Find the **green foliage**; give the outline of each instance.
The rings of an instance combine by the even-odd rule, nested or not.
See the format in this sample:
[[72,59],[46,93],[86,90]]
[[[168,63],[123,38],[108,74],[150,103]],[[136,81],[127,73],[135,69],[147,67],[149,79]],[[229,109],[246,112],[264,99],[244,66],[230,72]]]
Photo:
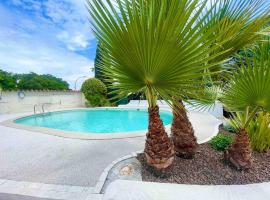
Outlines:
[[[266,15],[262,8],[268,7],[259,0],[247,1],[241,0],[240,3],[232,3],[235,1],[228,1],[220,0],[215,4],[207,5],[211,1],[203,0],[173,0],[155,1],[121,0],[117,1],[107,0],[88,0],[88,6],[92,21],[93,28],[99,41],[102,43],[102,54],[106,55],[98,65],[101,70],[105,75],[114,93],[117,94],[117,100],[132,94],[140,92],[145,94],[150,106],[154,106],[159,97],[165,100],[170,106],[177,98],[182,99],[195,93],[201,89],[203,72],[222,63],[227,56],[235,46],[240,47],[253,40],[263,25],[267,24]],[[231,19],[227,20],[227,14],[225,18],[223,13],[227,13]],[[225,20],[219,20],[222,16]],[[243,38],[247,38],[239,42]]]
[[230,77],[231,78],[223,93],[221,100],[230,111],[237,111],[233,119],[230,120],[230,123],[236,130],[244,128],[248,132],[252,149],[260,152],[267,151],[269,148],[270,140],[269,115],[263,115],[262,113],[270,112],[270,58],[269,53],[270,41],[268,37],[266,42],[258,43],[256,47],[253,51],[253,57],[245,57],[244,62],[242,62],[240,69],[234,71]]
[[129,103],[129,101],[127,97],[123,99],[118,102],[118,105],[125,105]]
[[2,70],[0,70],[0,87],[4,90],[11,90],[16,89],[16,78],[13,74],[6,72]]
[[218,151],[222,151],[226,150],[231,143],[232,143],[233,139],[233,137],[231,136],[226,135],[222,134],[219,134],[213,138],[212,139],[209,143],[212,148]]
[[39,75],[34,73],[30,73],[30,74],[17,75],[18,79],[20,80],[17,86],[19,89],[24,90],[69,90],[68,83],[59,78],[57,78],[51,75]]
[[82,92],[84,92],[90,94],[97,94],[106,95],[107,91],[105,84],[103,82],[96,78],[89,78],[91,79],[87,79],[82,85],[82,89],[81,87]]
[[[251,119],[247,127],[246,126],[252,148],[254,151],[263,152],[267,151],[270,147],[270,115],[269,113],[259,112],[258,114]],[[229,122],[234,129],[238,129],[242,127],[245,121],[248,117],[247,116],[244,112],[237,112],[234,118],[229,120]]]
[[236,132],[236,128],[230,124],[228,123],[227,125],[226,123],[223,127],[223,129],[229,132],[234,133]]
[[[96,55],[94,64],[95,78],[96,78],[102,81],[106,86],[108,91],[107,90],[107,95],[108,99],[115,99],[115,103],[116,101],[118,105],[122,104],[122,100],[118,101],[120,99],[115,98],[114,89],[108,87],[108,83],[106,81],[106,77],[100,68],[100,65],[101,67],[103,61],[102,54],[102,45],[99,41],[97,47],[96,51]],[[114,102],[114,101],[112,101],[111,103],[113,106]]]
[[[251,50],[243,51],[243,49],[253,47],[254,43],[262,38],[262,36],[267,32],[269,33],[269,9],[270,1],[264,0],[260,1],[248,0],[225,0],[219,1],[213,0],[209,0],[210,4],[216,5],[213,10],[209,9],[211,14],[205,21],[213,20],[207,25],[211,27],[216,24],[216,28],[212,33],[208,39],[215,43],[219,44],[222,43],[217,52],[221,50],[226,52],[218,56],[214,60],[216,61],[226,59],[229,61],[224,64],[218,65],[206,71],[219,72],[211,74],[211,78],[208,78],[208,74],[205,75],[211,84],[210,85],[218,85],[222,87],[230,80],[226,77],[229,74],[234,72],[239,66],[240,61],[243,63],[247,57],[252,57],[254,53]],[[208,92],[220,92],[213,90],[209,90],[209,83],[204,91],[206,91],[206,95],[197,93],[197,96],[193,97],[197,102],[197,106],[203,109],[211,108],[214,104],[218,97],[216,99],[212,98],[209,99]],[[230,38],[223,43],[222,42],[225,38]],[[223,35],[223,37],[216,37],[216,35]],[[217,53],[211,51],[210,55]],[[216,97],[213,94],[212,97]]]
[[82,85],[81,90],[84,94],[88,102],[87,102],[86,106],[90,107],[105,106],[110,106],[110,104],[106,96],[107,94],[107,90],[106,86],[103,82],[98,79],[94,78],[89,78],[91,79],[87,79]]
[[231,118],[227,121],[229,125],[230,126],[237,131],[239,129],[243,127],[248,117],[249,113],[241,112],[236,112],[233,117],[234,118]]
[[258,114],[257,117],[250,122],[248,129],[249,136],[251,144],[253,150],[260,152],[265,152],[270,149],[270,114],[268,113],[262,113],[262,112]]
[[[220,44],[224,38],[231,38],[225,41],[220,47],[219,52],[221,49],[225,49],[228,51],[215,59],[221,60],[228,58],[238,51],[242,49],[248,45],[251,45],[257,40],[261,37],[261,32],[265,31],[268,26],[269,22],[269,7],[270,3],[266,0],[236,0],[238,1],[230,0],[223,0],[219,1],[215,0],[208,0],[209,3],[215,5],[215,9],[210,10],[211,14],[209,18],[214,24],[218,24],[210,37],[215,39],[208,38]],[[216,37],[217,34],[222,34],[224,37]],[[209,27],[214,26],[210,22]]]
[[97,46],[96,53],[96,54],[94,66],[95,74],[95,78],[96,78],[100,80],[104,83],[105,83],[104,78],[104,76],[100,68],[98,67],[101,65],[102,61],[102,47],[100,42],[99,41]]
[[18,90],[16,89],[25,90],[68,90],[69,86],[67,82],[59,78],[57,78],[51,75],[39,75],[34,73],[24,74],[14,74],[6,72],[2,70],[0,70],[0,86],[1,86],[3,90]]
[[265,110],[270,112],[270,63],[269,48],[270,44],[269,41],[265,43],[259,43],[257,47],[254,51],[254,57],[246,60],[248,61],[240,67],[240,69],[234,71],[230,77],[229,75],[230,80],[224,92],[221,100],[229,110],[234,111],[240,111],[244,112],[248,108],[251,110],[257,109],[256,108]]
[[[142,92],[146,96],[150,106],[154,106],[159,95],[165,100],[174,101],[173,96],[184,96],[186,90],[187,92],[198,89],[189,85],[193,83],[198,85],[202,82],[197,78],[200,78],[203,70],[210,67],[216,63],[209,65],[208,62],[218,55],[208,56],[209,52],[217,49],[217,45],[211,45],[208,40],[210,33],[209,27],[201,26],[204,22],[207,13],[203,11],[207,2],[199,2],[195,0],[189,1],[185,0],[181,1],[177,0],[169,1],[137,1],[133,3],[129,0],[123,0],[115,2],[111,0],[105,1],[98,1],[94,0],[89,2],[89,10],[92,17],[92,24],[98,39],[102,44],[102,53],[107,55],[103,57],[103,62],[99,63],[99,67],[108,79],[110,86],[117,95],[116,99],[121,99],[133,93]],[[198,12],[194,14],[194,9]]]
[[86,107],[109,107],[113,105],[104,97],[99,95],[93,95],[85,104]]

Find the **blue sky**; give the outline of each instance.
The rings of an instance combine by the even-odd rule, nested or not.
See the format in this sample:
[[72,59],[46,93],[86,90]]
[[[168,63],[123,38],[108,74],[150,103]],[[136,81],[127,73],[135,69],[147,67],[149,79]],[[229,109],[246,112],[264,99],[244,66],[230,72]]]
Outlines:
[[88,19],[88,14],[86,9],[84,0],[0,0],[0,69],[16,73],[21,73],[34,72],[40,74],[45,74],[49,73],[62,78],[70,83],[71,89],[74,85],[75,79],[80,76],[93,76],[93,72],[89,69],[94,66],[94,61],[96,46],[96,39],[91,31]]

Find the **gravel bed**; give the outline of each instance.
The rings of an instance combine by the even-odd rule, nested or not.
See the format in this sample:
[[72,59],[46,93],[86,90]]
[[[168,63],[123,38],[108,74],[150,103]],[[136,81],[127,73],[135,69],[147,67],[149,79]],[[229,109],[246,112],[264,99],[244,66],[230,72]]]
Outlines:
[[[247,171],[239,171],[233,168],[223,161],[223,152],[219,152],[211,148],[209,144],[200,145],[197,153],[195,159],[188,160],[176,157],[175,161],[172,167],[165,173],[161,176],[154,175],[153,169],[147,166],[145,162],[145,159],[143,154],[138,155],[137,159],[141,162],[142,168],[141,170],[143,181],[156,182],[169,183],[188,184],[211,185],[223,185],[246,184],[266,182],[270,182],[270,152],[264,153],[259,153],[253,152],[253,157],[254,161],[253,165],[251,169]],[[231,134],[224,131],[220,131],[226,134]]]

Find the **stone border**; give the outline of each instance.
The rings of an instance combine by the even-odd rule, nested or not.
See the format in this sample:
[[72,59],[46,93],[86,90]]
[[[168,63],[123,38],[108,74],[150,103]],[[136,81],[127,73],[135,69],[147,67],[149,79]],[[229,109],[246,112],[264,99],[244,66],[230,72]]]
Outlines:
[[[49,128],[41,127],[29,126],[15,123],[14,121],[21,118],[35,116],[33,115],[26,115],[24,116],[23,116],[12,119],[7,120],[0,123],[2,125],[8,127],[30,131],[38,132],[46,134],[51,135],[67,138],[77,139],[88,140],[97,140],[118,139],[128,138],[139,137],[144,137],[146,134],[147,130],[133,131],[128,132],[110,133],[105,133],[101,134],[91,133],[92,132],[87,133],[71,131],[67,131]],[[110,109],[115,110],[146,110],[146,108],[132,108],[126,107],[122,108],[116,107],[102,107],[98,108],[82,108],[64,109],[52,111],[53,112],[62,112],[76,110],[106,110]],[[170,124],[166,126],[165,127],[166,131],[170,130],[171,125]],[[168,112],[172,112],[168,109],[160,109],[160,111]]]
[[100,194],[105,183],[107,178],[108,174],[113,167],[118,163],[128,159],[137,157],[137,155],[143,153],[143,150],[139,151],[133,152],[132,153],[125,156],[119,158],[110,163],[103,171],[100,177],[99,178],[97,183],[95,187],[94,188],[93,193],[96,194]]

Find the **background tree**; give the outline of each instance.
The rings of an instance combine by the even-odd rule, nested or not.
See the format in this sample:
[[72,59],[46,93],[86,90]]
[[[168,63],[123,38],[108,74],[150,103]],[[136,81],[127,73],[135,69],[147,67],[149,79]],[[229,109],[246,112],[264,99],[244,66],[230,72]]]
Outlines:
[[18,90],[16,89],[25,90],[68,90],[69,86],[67,82],[62,80],[62,79],[56,77],[48,74],[46,75],[39,75],[35,73],[23,74],[14,74],[6,72],[2,70],[0,70],[0,86],[1,84],[3,90]]
[[[108,90],[107,95],[109,99],[111,103],[113,104],[115,103],[117,105],[123,104],[127,104],[129,100],[127,97],[122,99],[116,99],[115,96],[117,95],[113,94],[113,89],[108,87],[109,83],[106,81],[106,77],[100,68],[100,65],[102,65],[102,55],[103,57],[102,50],[102,44],[99,42],[98,42],[96,51],[95,64],[94,62],[95,69],[94,67],[95,73],[95,78],[99,79],[100,80],[106,85],[107,89]],[[114,99],[112,100],[110,100],[110,99]]]
[[19,80],[18,85],[17,87],[22,90],[68,90],[69,88],[69,86],[67,82],[48,74],[46,75],[39,75],[34,73],[31,73],[27,74],[17,75],[17,79]]
[[14,77],[14,75],[10,73],[6,72],[2,70],[0,70],[0,85],[3,90],[11,90],[16,89],[16,77]]
[[108,100],[107,99],[107,89],[105,84],[100,80],[96,78],[91,78],[84,81],[84,83],[82,85],[81,90],[84,94],[84,95],[87,100],[88,101],[87,106],[91,107],[104,106],[109,106],[110,104]]

